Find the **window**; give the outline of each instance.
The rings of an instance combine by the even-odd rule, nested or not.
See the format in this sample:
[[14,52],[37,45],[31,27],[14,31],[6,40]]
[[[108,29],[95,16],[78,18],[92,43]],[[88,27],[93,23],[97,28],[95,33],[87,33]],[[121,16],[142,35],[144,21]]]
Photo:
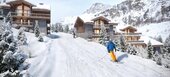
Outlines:
[[100,30],[94,30],[95,35],[96,34],[100,34]]
[[29,7],[28,6],[24,6],[24,16],[30,16],[31,12]]

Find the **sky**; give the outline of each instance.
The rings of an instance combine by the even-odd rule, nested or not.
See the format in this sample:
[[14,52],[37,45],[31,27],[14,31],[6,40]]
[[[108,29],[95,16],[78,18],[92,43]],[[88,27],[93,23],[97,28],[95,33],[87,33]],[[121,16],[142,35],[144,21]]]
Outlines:
[[51,19],[52,23],[56,23],[56,22],[60,21],[61,18],[69,16],[74,16],[82,14],[86,9],[90,8],[91,5],[95,3],[101,3],[113,5],[117,4],[125,0],[26,0],[28,1],[35,4],[42,3],[49,5],[51,8]]

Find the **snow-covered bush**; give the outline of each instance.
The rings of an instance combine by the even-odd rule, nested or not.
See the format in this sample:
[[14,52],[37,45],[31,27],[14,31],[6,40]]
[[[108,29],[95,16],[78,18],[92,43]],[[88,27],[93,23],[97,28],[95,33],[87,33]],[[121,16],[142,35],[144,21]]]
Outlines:
[[44,41],[42,36],[41,34],[38,38],[39,43],[40,42],[43,42]]
[[26,45],[27,43],[27,39],[23,29],[20,29],[18,33],[17,40],[18,38],[18,45]]

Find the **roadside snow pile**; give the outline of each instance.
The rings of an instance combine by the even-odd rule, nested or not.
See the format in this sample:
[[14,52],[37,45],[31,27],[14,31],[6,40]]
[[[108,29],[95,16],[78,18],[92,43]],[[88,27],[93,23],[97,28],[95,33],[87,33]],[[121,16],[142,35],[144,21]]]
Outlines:
[[157,65],[154,61],[131,55],[126,54],[128,53],[117,52],[115,53],[119,61],[122,61],[119,63],[114,63],[110,61],[110,57],[105,47],[99,44],[92,42],[88,42],[85,40],[81,38],[73,38],[72,35],[63,33],[54,33],[47,37],[44,36],[44,42],[38,42],[37,39],[34,34],[28,33],[26,33],[28,40],[28,47],[26,47],[30,50],[31,56],[31,58],[26,62],[30,63],[30,68],[26,71],[30,73],[29,76],[40,77],[114,77],[145,77],[169,77],[170,69],[165,68],[162,66]]

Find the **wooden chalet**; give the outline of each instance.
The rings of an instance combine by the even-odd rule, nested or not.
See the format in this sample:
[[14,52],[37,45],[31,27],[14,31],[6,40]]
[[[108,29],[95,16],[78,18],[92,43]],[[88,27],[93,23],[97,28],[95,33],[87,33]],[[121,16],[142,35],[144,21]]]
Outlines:
[[141,36],[142,33],[137,33],[137,29],[132,26],[128,26],[122,29],[119,30],[123,32],[121,34],[124,36],[125,40],[126,43],[136,47],[146,47],[146,45],[143,40],[140,40]]
[[114,32],[113,30],[117,24],[118,23],[110,23],[110,20],[102,16],[98,16],[100,17],[97,17],[91,20],[91,22],[84,22],[83,19],[82,19],[79,17],[77,17],[77,19],[74,25],[74,28],[75,26],[77,36],[79,36],[85,38],[91,38],[95,41],[98,41],[100,36],[101,36],[100,34],[101,28],[102,26],[106,28],[106,30],[108,33],[108,39],[109,37],[112,38],[113,36],[113,32]]
[[[48,28],[47,28],[50,23],[50,9],[43,8],[39,7],[36,6],[38,5],[35,5],[25,0],[14,0],[12,1],[6,2],[6,6],[2,8],[0,9],[2,9],[4,13],[3,12],[2,16],[3,14],[5,19],[3,19],[7,22],[9,20],[10,20],[13,26],[17,28],[24,27],[26,27],[29,32],[29,30],[33,30],[33,29],[36,23],[37,22],[39,26],[41,32],[47,34],[48,34]],[[42,5],[43,5],[43,3],[39,4]]]

